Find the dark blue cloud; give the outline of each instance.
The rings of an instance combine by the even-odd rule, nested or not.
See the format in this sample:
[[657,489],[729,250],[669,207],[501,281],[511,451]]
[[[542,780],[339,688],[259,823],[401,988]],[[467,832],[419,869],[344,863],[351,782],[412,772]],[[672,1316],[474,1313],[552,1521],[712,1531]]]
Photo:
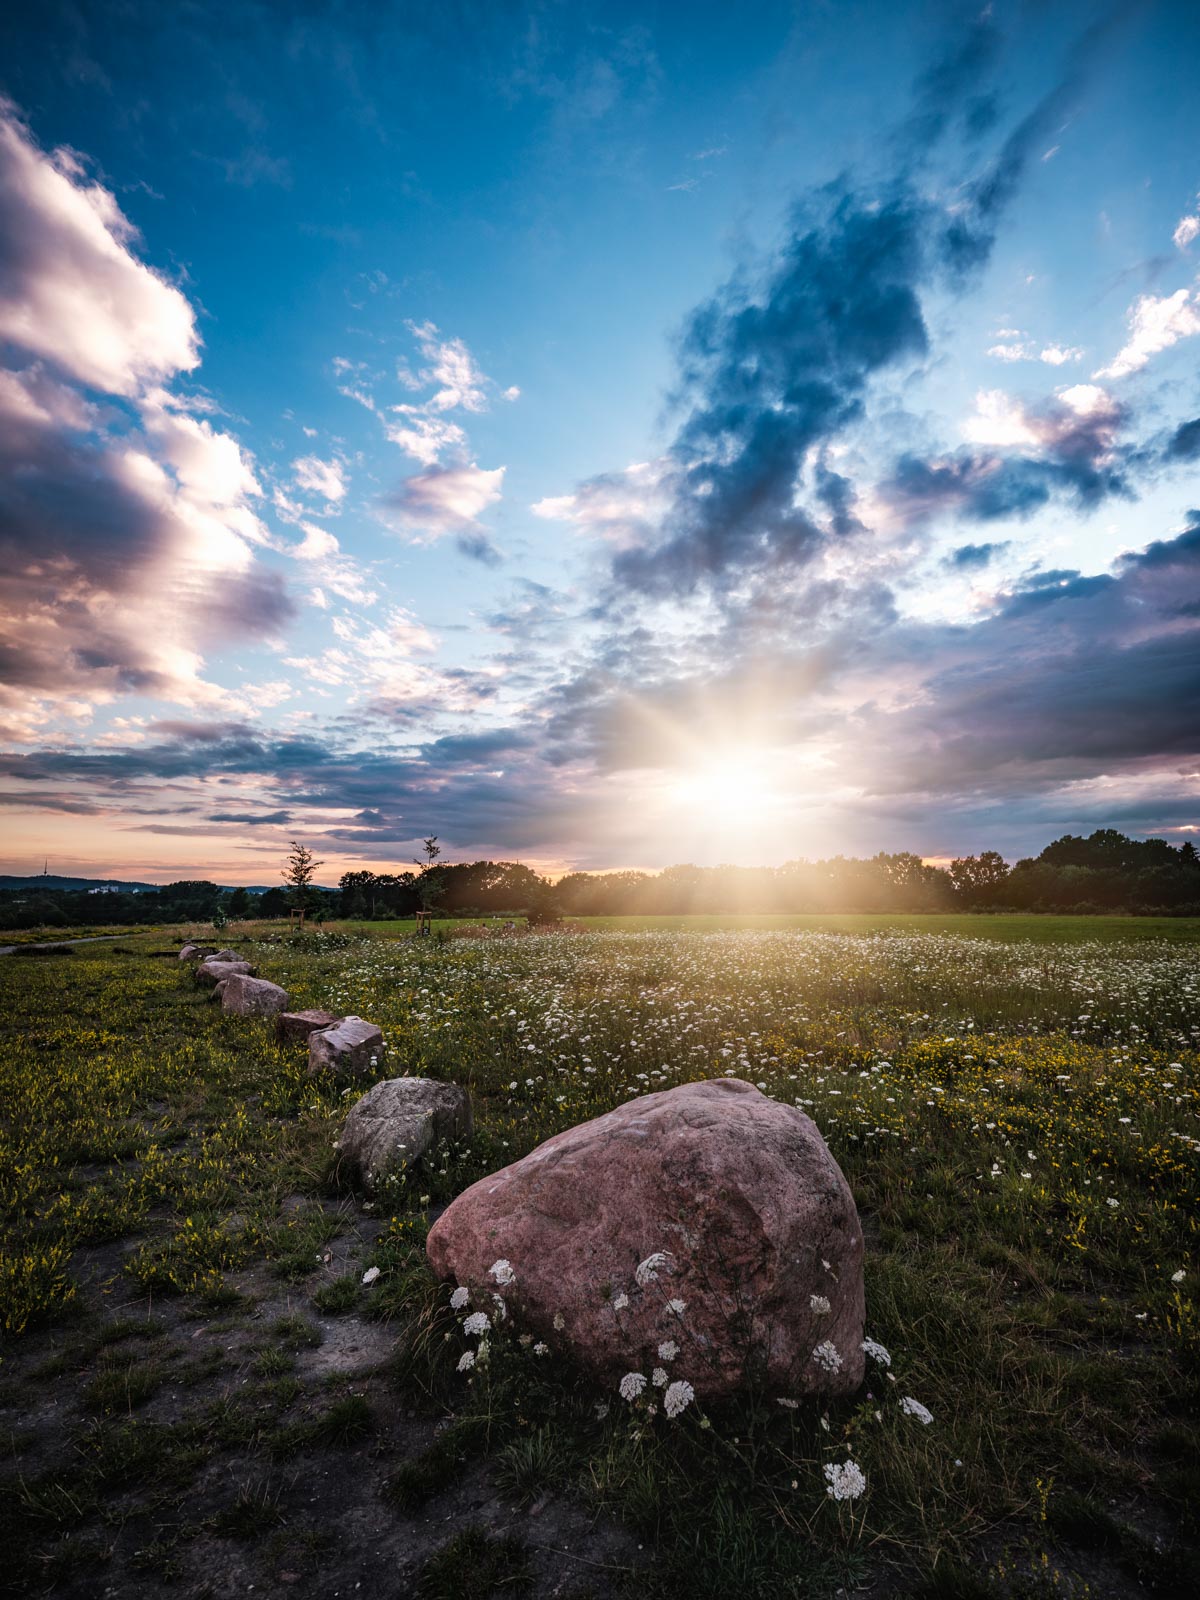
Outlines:
[[1010,541],[993,542],[962,545],[956,548],[945,558],[944,565],[953,569],[970,571],[981,570],[989,565],[994,558],[1010,548]]

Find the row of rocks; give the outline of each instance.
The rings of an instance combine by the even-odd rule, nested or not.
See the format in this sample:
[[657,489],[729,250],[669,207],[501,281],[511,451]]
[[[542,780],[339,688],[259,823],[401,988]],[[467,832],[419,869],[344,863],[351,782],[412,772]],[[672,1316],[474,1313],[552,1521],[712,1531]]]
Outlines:
[[289,1011],[290,997],[286,989],[257,975],[257,968],[228,949],[217,950],[191,941],[180,948],[179,960],[193,963],[196,983],[213,988],[227,1014],[276,1017],[276,1038],[283,1043],[308,1043],[309,1076],[327,1072],[339,1077],[362,1077],[376,1068],[384,1055],[384,1038],[380,1027],[357,1016],[339,1017],[321,1010]]

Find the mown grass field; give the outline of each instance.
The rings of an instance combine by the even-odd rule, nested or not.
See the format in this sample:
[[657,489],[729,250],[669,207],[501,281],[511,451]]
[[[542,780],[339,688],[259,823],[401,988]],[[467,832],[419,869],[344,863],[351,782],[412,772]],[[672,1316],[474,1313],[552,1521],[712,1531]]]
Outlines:
[[[389,1043],[385,1074],[420,1073],[468,1084],[478,1108],[474,1141],[396,1176],[386,1203],[366,1210],[341,1182],[334,1145],[350,1096],[306,1077],[304,1052],[277,1048],[267,1023],[224,1017],[172,958],[167,935],[0,962],[0,1148],[3,1484],[4,1583],[18,1593],[101,1594],[350,1593],[357,1582],[384,1594],[827,1595],[860,1582],[887,1596],[1192,1594],[1200,1497],[1200,1328],[1196,1313],[1200,958],[1193,925],[1034,918],[1028,934],[990,917],[949,933],[913,932],[906,919],[846,919],[853,929],[616,930],[407,940],[378,925],[243,946],[295,1001],[378,1020]],[[851,1182],[867,1232],[868,1333],[891,1353],[851,1401],[783,1409],[771,1395],[671,1420],[581,1385],[551,1350],[538,1356],[511,1330],[492,1335],[489,1361],[456,1370],[471,1340],[423,1264],[429,1218],[460,1189],[559,1130],[642,1092],[724,1072],[746,1078],[813,1115]],[[866,1477],[863,1495],[838,1504],[823,1470],[851,1459]],[[1035,937],[1057,920],[1082,937]]]

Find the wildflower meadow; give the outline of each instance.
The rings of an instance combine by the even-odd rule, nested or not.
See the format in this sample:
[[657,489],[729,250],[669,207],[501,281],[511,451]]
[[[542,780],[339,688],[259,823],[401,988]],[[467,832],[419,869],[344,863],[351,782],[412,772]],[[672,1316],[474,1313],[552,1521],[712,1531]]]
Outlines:
[[[467,1086],[475,1102],[475,1135],[392,1171],[374,1200],[354,1192],[336,1146],[348,1105],[368,1087],[308,1078],[304,1051],[278,1045],[269,1021],[225,1016],[180,968],[172,933],[1,962],[0,1098],[3,1531],[24,1594],[224,1593],[281,1584],[300,1593],[521,1594],[705,1596],[824,1596],[867,1584],[888,1595],[1066,1597],[1190,1593],[1200,1488],[1199,1192],[1200,941],[1183,919],[1165,937],[1121,938],[1077,918],[1074,938],[1039,939],[1037,923],[937,934],[876,920],[865,931],[628,929],[393,937],[347,929],[298,936],[230,928],[225,934],[300,1006],[370,1017],[387,1040],[376,1076],[423,1075]],[[642,1094],[721,1074],[742,1078],[813,1117],[851,1185],[866,1234],[867,1375],[860,1392],[836,1403],[762,1392],[706,1407],[692,1388],[687,1302],[672,1294],[671,1243],[640,1263],[636,1285],[663,1300],[657,1359],[606,1388],[582,1380],[550,1337],[533,1340],[510,1310],[523,1265],[498,1242],[487,1296],[435,1283],[423,1251],[430,1223],[464,1187],[565,1129]],[[839,1361],[820,1341],[821,1295],[811,1297],[814,1357]],[[187,1588],[200,1562],[213,1587]]]

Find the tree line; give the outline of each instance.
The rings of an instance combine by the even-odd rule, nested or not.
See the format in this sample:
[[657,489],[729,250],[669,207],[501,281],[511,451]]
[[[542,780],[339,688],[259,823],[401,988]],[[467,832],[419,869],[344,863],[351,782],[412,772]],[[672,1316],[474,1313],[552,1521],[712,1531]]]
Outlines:
[[137,894],[25,889],[0,891],[0,925],[6,928],[280,918],[302,908],[310,921],[410,917],[420,909],[446,916],[528,917],[536,923],[581,916],[711,913],[1010,911],[1200,915],[1200,859],[1191,841],[1176,848],[1163,839],[1133,840],[1113,829],[1102,829],[1085,838],[1069,834],[1011,866],[995,851],[955,859],[946,866],[928,865],[913,853],[879,853],[869,858],[836,857],[819,861],[795,860],[771,868],[672,866],[661,871],[573,872],[553,882],[517,862],[443,863],[436,839],[425,841],[425,862],[415,868],[383,873],[365,869],[343,873],[336,891],[293,881],[261,893],[189,879]]

